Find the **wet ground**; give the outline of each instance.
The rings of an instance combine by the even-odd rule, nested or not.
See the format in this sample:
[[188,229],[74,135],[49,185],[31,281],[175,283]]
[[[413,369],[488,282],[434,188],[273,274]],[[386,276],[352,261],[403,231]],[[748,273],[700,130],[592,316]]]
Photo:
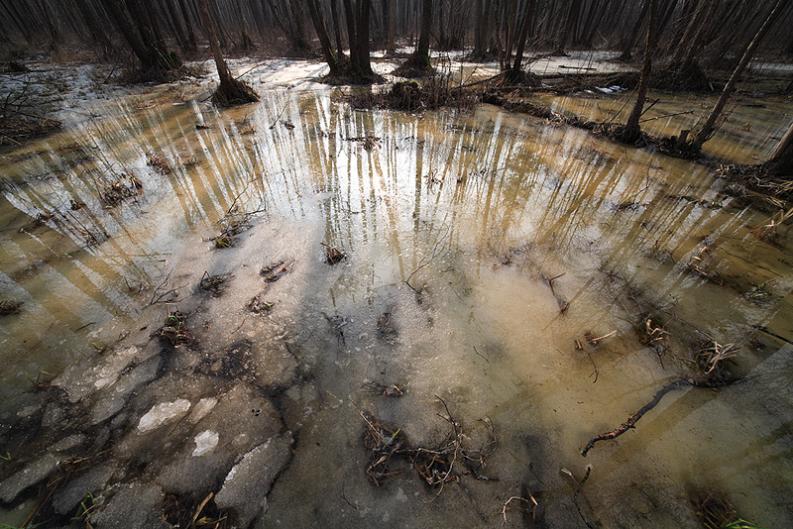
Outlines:
[[[1,154],[0,283],[2,297],[23,302],[18,312],[0,319],[1,403],[0,522],[21,525],[34,513],[44,527],[146,527],[189,526],[314,527],[700,527],[691,498],[704,491],[727,498],[741,516],[775,529],[793,525],[792,345],[793,333],[791,238],[786,226],[770,235],[761,229],[769,219],[724,192],[725,183],[702,165],[617,145],[581,130],[562,128],[484,105],[469,113],[351,112],[340,89],[328,89],[310,80],[322,70],[319,65],[282,61],[258,64],[249,77],[263,98],[260,103],[220,112],[207,103],[206,81],[137,89],[80,105],[95,117],[74,117],[62,132]],[[449,433],[451,413],[470,448],[487,448],[483,466],[458,465],[441,488],[428,486],[406,460],[392,460],[385,478],[373,483],[363,412],[396,426],[413,446],[435,447]],[[786,128],[793,105],[772,99],[759,108],[739,104],[708,149],[732,161],[753,163],[767,154],[770,138]],[[738,353],[728,364],[740,381],[722,388],[685,387],[670,394],[629,433],[579,454],[589,438],[617,427],[670,381],[691,375],[701,343],[714,341]],[[583,96],[552,101],[582,114],[616,111],[623,96]],[[657,115],[688,111],[691,99],[655,94]],[[580,479],[592,471],[578,493],[567,472]],[[672,127],[668,118],[650,126]]]

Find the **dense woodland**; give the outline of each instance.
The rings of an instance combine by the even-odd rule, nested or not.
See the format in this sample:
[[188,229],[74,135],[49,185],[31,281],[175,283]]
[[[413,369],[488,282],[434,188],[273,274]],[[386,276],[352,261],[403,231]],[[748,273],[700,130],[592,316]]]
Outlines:
[[[223,52],[232,55],[265,52],[303,56],[318,55],[328,45],[333,52],[349,49],[351,55],[373,49],[384,49],[392,54],[402,46],[418,44],[424,28],[429,30],[428,46],[437,50],[470,50],[471,60],[499,60],[506,65],[522,45],[527,50],[543,50],[558,53],[573,49],[619,49],[625,61],[638,58],[653,1],[643,0],[208,0],[206,8],[218,29],[217,37]],[[208,42],[207,22],[202,13],[201,0],[1,0],[0,5],[0,44],[7,54],[19,50],[65,51],[90,45],[100,58],[109,59],[133,55],[145,66],[173,67],[180,60],[201,56]],[[655,55],[675,63],[699,63],[707,67],[727,66],[739,53],[746,40],[756,32],[776,1],[768,0],[657,0],[654,15],[657,40]],[[793,24],[793,11],[789,2],[783,2],[783,8],[774,16],[778,19],[758,51],[773,57],[793,57],[793,37],[787,29]]]

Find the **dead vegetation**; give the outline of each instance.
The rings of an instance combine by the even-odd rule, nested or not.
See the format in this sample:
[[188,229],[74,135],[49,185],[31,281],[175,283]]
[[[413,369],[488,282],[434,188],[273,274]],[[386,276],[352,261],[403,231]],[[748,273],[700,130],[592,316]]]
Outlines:
[[320,243],[323,247],[324,251],[324,259],[326,263],[332,266],[337,264],[343,260],[347,257],[346,253],[340,249],[330,245],[326,243]]
[[374,394],[388,398],[399,398],[405,395],[406,390],[405,387],[399,384],[383,384],[376,382],[369,382],[363,385],[366,388]]
[[400,427],[381,421],[369,412],[361,411],[360,415],[364,422],[363,444],[369,455],[366,470],[367,476],[372,484],[379,486],[388,478],[400,472],[393,467],[400,461],[408,462],[426,485],[440,494],[446,484],[460,481],[463,476],[469,475],[476,479],[487,481],[491,479],[484,474],[487,459],[493,452],[497,445],[494,427],[488,417],[480,420],[486,433],[486,438],[480,446],[472,446],[472,434],[464,429],[463,424],[452,415],[445,401],[436,395],[445,413],[437,415],[448,424],[448,430],[444,437],[434,445],[429,447],[413,445]]
[[740,516],[737,510],[727,498],[722,494],[713,491],[695,490],[689,491],[689,497],[697,517],[703,529],[762,529],[759,525]]
[[209,239],[214,245],[215,249],[223,249],[232,247],[236,244],[238,235],[249,229],[252,225],[252,221],[255,216],[265,211],[265,208],[261,207],[250,211],[240,211],[240,207],[238,202],[240,198],[248,189],[249,185],[234,197],[231,204],[224,215],[217,223],[220,229],[220,233],[216,236]]
[[255,314],[262,314],[269,313],[272,309],[274,307],[274,303],[267,301],[263,299],[263,292],[253,297],[246,305],[247,310]]
[[163,517],[165,522],[174,527],[182,527],[190,529],[225,529],[233,527],[227,514],[219,509],[214,501],[214,492],[209,492],[201,501],[196,504],[188,499],[170,494],[165,496],[163,508]]
[[152,154],[148,156],[147,165],[153,168],[155,171],[164,176],[169,174],[173,171],[170,166],[165,159],[160,156],[156,154]]
[[2,298],[0,301],[0,316],[4,316],[16,314],[20,313],[22,307],[24,303],[22,301],[14,299]]
[[259,273],[265,283],[272,283],[276,282],[289,272],[291,272],[294,262],[290,260],[280,260],[265,266],[259,271]]
[[227,286],[227,281],[231,278],[231,274],[220,274],[210,275],[206,270],[203,274],[199,283],[199,288],[201,291],[209,293],[212,297],[218,297],[223,294]]
[[172,311],[166,318],[162,327],[156,331],[155,335],[172,347],[179,345],[190,345],[194,343],[194,339],[193,335],[186,325],[187,315],[179,311]]
[[142,192],[143,186],[139,179],[133,175],[123,174],[105,186],[100,192],[100,199],[106,208],[112,208],[117,206],[129,198],[137,197]]
[[18,88],[10,90],[0,98],[0,146],[9,145],[18,145],[27,140],[45,135],[60,128],[63,124],[58,120],[46,116],[52,105],[49,96],[34,89],[32,81],[27,80]]
[[418,112],[443,108],[453,108],[459,110],[469,110],[481,99],[478,91],[456,84],[453,80],[451,74],[439,73],[420,81],[407,81],[394,83],[387,91],[377,91],[371,90],[354,92],[348,96],[348,101],[353,109],[386,109],[413,112]]

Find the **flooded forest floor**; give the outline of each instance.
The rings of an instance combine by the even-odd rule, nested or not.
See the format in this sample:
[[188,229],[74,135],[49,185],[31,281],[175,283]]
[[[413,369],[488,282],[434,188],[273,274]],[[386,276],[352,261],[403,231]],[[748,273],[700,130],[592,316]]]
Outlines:
[[[28,86],[51,104],[61,130],[0,150],[0,452],[0,521],[10,526],[115,528],[198,527],[604,527],[698,528],[743,518],[767,528],[793,527],[793,255],[790,228],[770,209],[735,192],[719,165],[761,163],[790,123],[793,100],[770,93],[778,73],[758,72],[759,82],[742,85],[717,135],[705,145],[705,160],[684,160],[614,142],[585,130],[488,104],[430,111],[356,110],[348,103],[361,89],[321,85],[322,64],[308,61],[243,59],[231,64],[260,94],[261,102],[221,111],[208,102],[215,76],[205,73],[167,85],[124,87],[105,82],[113,73],[106,66],[34,64],[33,72],[0,75],[4,90]],[[616,85],[542,91],[524,97],[535,105],[601,122],[624,119],[634,94]],[[706,115],[717,95],[652,91],[642,126],[654,135],[674,134]],[[607,57],[582,54],[534,62],[533,72],[550,78],[586,67],[614,73],[627,69]],[[466,81],[495,74],[495,65],[458,64]],[[375,69],[387,76],[396,63],[379,59]]]

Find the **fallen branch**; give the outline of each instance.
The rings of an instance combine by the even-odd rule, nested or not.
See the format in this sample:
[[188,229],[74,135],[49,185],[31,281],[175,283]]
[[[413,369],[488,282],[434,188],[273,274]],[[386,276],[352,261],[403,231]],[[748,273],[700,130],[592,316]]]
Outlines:
[[635,428],[636,423],[648,412],[655,408],[666,394],[683,387],[692,385],[692,382],[686,379],[678,379],[666,385],[656,392],[653,399],[628,418],[623,424],[611,431],[596,436],[589,440],[581,452],[581,456],[586,456],[596,443],[600,441],[616,439],[628,431]]

